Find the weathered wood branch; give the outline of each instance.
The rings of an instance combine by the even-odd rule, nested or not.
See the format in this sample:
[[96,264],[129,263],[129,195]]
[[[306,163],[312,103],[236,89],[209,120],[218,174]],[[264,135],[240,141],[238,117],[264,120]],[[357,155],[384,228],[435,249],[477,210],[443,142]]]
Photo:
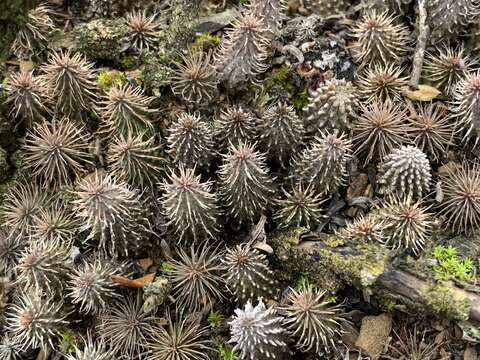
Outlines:
[[425,6],[425,0],[418,0],[419,19],[418,23],[419,31],[419,36],[417,40],[413,62],[412,70],[409,82],[409,86],[411,90],[417,90],[422,71],[425,52],[426,46],[430,36],[430,30],[429,26],[427,22],[427,12]]

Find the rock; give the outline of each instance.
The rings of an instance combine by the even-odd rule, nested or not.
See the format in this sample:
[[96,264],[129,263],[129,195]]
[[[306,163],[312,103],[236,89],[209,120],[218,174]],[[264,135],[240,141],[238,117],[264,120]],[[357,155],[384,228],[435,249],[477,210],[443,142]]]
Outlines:
[[233,20],[239,16],[239,12],[235,9],[228,9],[220,13],[216,13],[205,17],[200,18],[198,22],[194,27],[194,32],[205,33],[212,33],[220,30],[231,23]]
[[373,358],[375,359],[379,357],[382,353],[392,328],[392,319],[390,314],[385,313],[377,316],[366,316],[362,321],[360,333],[355,345],[360,348]]
[[463,356],[463,360],[478,360],[479,358],[476,350],[475,347],[469,346],[467,346]]

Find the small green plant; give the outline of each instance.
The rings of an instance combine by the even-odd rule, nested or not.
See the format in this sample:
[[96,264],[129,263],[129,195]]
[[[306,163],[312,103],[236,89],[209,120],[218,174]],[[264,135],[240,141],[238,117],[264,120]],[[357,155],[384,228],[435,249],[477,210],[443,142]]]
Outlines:
[[129,55],[125,55],[120,58],[120,68],[123,70],[127,70],[131,69],[136,65],[134,57]]
[[446,246],[439,245],[434,248],[432,255],[437,259],[438,263],[433,269],[436,278],[442,280],[450,280],[455,279],[461,281],[467,281],[473,279],[475,271],[474,267],[475,267],[474,263],[470,258],[461,259],[458,254],[456,248],[450,246],[444,247]]
[[59,349],[61,353],[66,354],[71,354],[75,352],[75,345],[77,344],[78,338],[76,334],[73,330],[67,329],[62,333],[61,341],[60,339]]
[[303,275],[303,273],[298,279],[295,288],[298,291],[310,288],[312,288],[316,287],[316,286],[315,282],[306,275]]
[[195,50],[199,50],[218,46],[220,44],[221,38],[220,36],[216,35],[212,35],[208,33],[203,33],[196,37],[193,47]]
[[97,79],[97,83],[100,88],[106,92],[107,92],[113,87],[121,87],[125,82],[125,74],[116,70],[112,70],[110,71],[103,71],[99,74]]
[[217,327],[223,319],[224,318],[222,314],[220,312],[216,311],[211,311],[208,316],[207,320],[210,326],[213,328]]
[[168,273],[173,269],[172,265],[168,262],[162,262],[161,264],[161,268],[163,273]]
[[223,344],[220,344],[218,347],[218,352],[222,360],[237,360],[238,358],[237,354],[233,351],[233,349]]

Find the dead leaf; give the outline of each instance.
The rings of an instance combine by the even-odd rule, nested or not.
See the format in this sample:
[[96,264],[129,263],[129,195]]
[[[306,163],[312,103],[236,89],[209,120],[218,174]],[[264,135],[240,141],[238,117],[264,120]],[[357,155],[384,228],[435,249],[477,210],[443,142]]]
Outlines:
[[112,276],[112,281],[117,284],[127,287],[134,288],[141,288],[145,285],[144,284],[149,282],[153,282],[155,278],[155,273],[151,273],[137,279],[130,279],[126,277],[116,275]]
[[143,258],[145,259],[140,259],[138,262],[139,266],[145,271],[147,271],[150,266],[152,266],[153,262],[150,258]]
[[273,248],[271,246],[264,242],[256,242],[253,247],[259,250],[263,251],[269,254],[273,254],[274,252]]
[[417,90],[411,90],[407,87],[403,89],[403,95],[409,99],[413,101],[430,101],[436,98],[441,92],[437,89],[434,87],[427,85],[419,85]]

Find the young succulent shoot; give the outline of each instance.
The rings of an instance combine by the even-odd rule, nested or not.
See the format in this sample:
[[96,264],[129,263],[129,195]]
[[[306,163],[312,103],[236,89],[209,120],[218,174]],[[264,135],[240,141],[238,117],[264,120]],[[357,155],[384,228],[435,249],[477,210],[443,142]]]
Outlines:
[[290,287],[287,297],[285,305],[281,306],[279,310],[281,314],[285,316],[284,325],[296,340],[296,347],[305,352],[314,351],[318,354],[322,354],[336,349],[336,343],[341,337],[343,333],[343,324],[345,321],[342,305],[336,305],[331,303],[326,296],[326,291],[321,291],[310,286],[297,291]]
[[73,352],[65,354],[67,360],[114,360],[116,357],[112,350],[106,348],[108,347],[106,345],[103,341],[94,341],[89,332],[86,339],[83,339],[83,346],[81,347],[75,346]]
[[421,197],[427,193],[429,189],[431,180],[431,169],[429,161],[425,153],[414,146],[403,146],[394,150],[388,155],[385,158],[379,169],[381,176],[379,181],[387,192],[396,192],[401,195],[408,195],[414,197]]
[[350,120],[354,114],[354,110],[357,100],[357,92],[352,83],[344,80],[331,79],[327,81],[312,92],[308,105],[304,110],[307,114],[306,122],[308,132],[313,133],[317,133],[320,131],[337,129],[344,130],[350,128]]
[[235,22],[233,28],[228,31],[221,44],[216,60],[219,79],[222,82],[226,82],[227,86],[232,89],[244,82],[254,80],[257,75],[263,72],[267,69],[266,65],[268,41],[264,35],[267,30],[262,19],[248,12]]
[[386,156],[392,151],[402,145],[409,142],[413,128],[407,123],[407,110],[400,104],[395,104],[391,102],[374,101],[370,104],[361,106],[361,113],[357,115],[353,124],[353,143],[356,149],[355,154],[365,159],[364,166],[373,161],[383,161]]
[[124,297],[111,304],[108,311],[100,315],[100,321],[96,328],[102,342],[105,342],[116,355],[125,356],[130,359],[134,359],[147,351],[147,347],[151,344],[151,338],[161,330],[156,324],[159,319],[153,315],[148,314],[142,310],[143,301],[139,290],[136,295],[132,295]]
[[271,203],[274,192],[273,185],[273,180],[268,171],[265,155],[255,150],[255,146],[245,143],[241,143],[237,146],[231,144],[229,153],[224,155],[224,159],[219,171],[220,183],[220,190],[226,206],[234,219],[240,223],[253,221],[260,216],[261,212],[265,210],[268,204]]
[[0,229],[0,277],[11,273],[17,263],[20,256],[20,252],[23,246],[22,242],[16,237],[11,235],[8,229]]
[[12,233],[14,233],[20,236],[30,234],[33,232],[33,228],[35,224],[35,216],[39,213],[40,209],[48,203],[49,199],[46,192],[40,190],[37,186],[30,184],[30,185],[19,183],[12,189],[4,194],[4,198],[0,208],[0,213],[2,217],[3,225]]
[[303,143],[304,129],[303,121],[297,115],[293,107],[284,103],[280,102],[270,106],[264,113],[261,120],[260,129],[260,143],[267,152],[269,158],[274,159],[285,167],[288,163],[292,155],[300,146]]
[[25,144],[23,145],[25,166],[32,171],[32,175],[37,178],[42,185],[47,188],[56,188],[71,184],[81,173],[85,172],[85,165],[94,165],[91,161],[92,156],[89,152],[89,137],[85,131],[66,118],[59,121],[57,119],[50,122],[45,121],[36,125],[33,131],[29,131],[25,138]]
[[40,292],[32,291],[19,293],[15,302],[13,302],[6,316],[7,324],[6,328],[9,332],[21,346],[21,351],[35,349],[39,348],[45,351],[50,348],[55,348],[55,342],[60,338],[64,329],[68,324],[66,318],[67,314],[62,311],[63,303],[58,301],[56,298],[43,296]]
[[452,47],[445,44],[441,47],[436,47],[434,51],[426,54],[423,67],[425,74],[425,78],[436,85],[437,88],[445,90],[446,94],[451,95],[453,94],[458,83],[461,79],[469,74],[476,66],[476,61],[466,54],[463,46]]
[[408,85],[408,77],[401,77],[404,69],[397,65],[391,63],[389,64],[374,64],[364,70],[363,74],[359,76],[356,85],[358,89],[358,93],[360,98],[368,103],[370,103],[376,100],[384,102],[386,101],[399,102],[403,99],[402,94],[403,88]]
[[270,269],[265,255],[264,255],[247,243],[228,248],[226,253],[222,261],[226,269],[224,273],[226,283],[231,290],[235,295],[236,300],[243,304],[250,299],[255,299],[259,297],[273,295],[275,285],[274,274]]
[[48,294],[54,294],[61,290],[65,281],[65,276],[68,271],[68,264],[70,257],[70,246],[54,242],[41,241],[32,241],[22,252],[16,268],[18,272],[17,282],[23,285],[24,289],[40,290]]
[[116,290],[117,284],[112,281],[112,277],[121,274],[121,267],[105,259],[97,257],[90,261],[85,260],[81,265],[75,268],[69,275],[70,279],[68,283],[67,290],[68,294],[72,300],[72,302],[78,306],[81,312],[88,313],[99,313],[104,311],[114,298],[119,296]]
[[446,109],[443,105],[434,103],[424,104],[420,103],[414,113],[408,119],[412,129],[411,136],[415,145],[422,151],[429,155],[434,160],[439,160],[445,157],[449,147],[455,145],[456,135],[456,126],[450,122]]
[[212,191],[212,181],[201,182],[201,175],[195,175],[195,169],[190,169],[180,165],[178,170],[178,174],[173,170],[162,185],[164,193],[161,200],[162,201],[164,213],[168,220],[167,226],[171,226],[180,239],[199,240],[203,239],[214,238],[218,231],[219,210],[217,204],[218,200],[216,195]]
[[281,23],[283,19],[283,13],[284,7],[282,4],[282,0],[251,0],[248,5],[247,4],[248,8],[247,12],[258,18],[261,18],[266,31],[264,35],[268,38],[272,38],[277,35],[281,27]]
[[439,206],[439,214],[445,217],[447,223],[455,233],[464,233],[471,234],[476,230],[480,228],[480,166],[476,163],[471,164],[464,162],[460,166],[456,166],[449,171],[440,176],[442,196]]
[[111,256],[125,255],[146,245],[146,241],[152,232],[150,222],[148,218],[149,214],[148,206],[142,199],[138,191],[129,187],[125,182],[119,181],[106,173],[96,171],[79,181],[73,194],[76,198],[73,202],[74,212],[79,222],[83,224],[78,230],[88,232],[87,240],[98,240],[99,248]]
[[223,298],[222,290],[223,282],[221,275],[224,268],[220,261],[222,254],[218,249],[212,249],[209,245],[197,246],[192,245],[189,251],[185,251],[181,248],[178,249],[178,259],[174,258],[170,259],[168,263],[171,267],[167,274],[167,279],[171,282],[173,295],[178,303],[179,308],[194,312],[199,311],[206,307],[212,307],[219,300]]
[[146,360],[210,360],[208,353],[213,350],[211,342],[208,338],[209,332],[207,327],[201,327],[198,323],[187,318],[181,319],[174,323],[169,316],[167,328],[162,327],[157,330],[148,344],[149,352]]
[[17,338],[7,333],[0,339],[0,359],[5,360],[20,360],[25,359],[25,354],[22,348],[23,344],[21,344]]
[[388,13],[388,11],[378,12],[374,10],[366,12],[361,18],[354,23],[351,32],[354,41],[351,45],[353,56],[357,63],[365,65],[374,62],[380,62],[385,63],[390,62],[399,62],[400,58],[408,52],[410,41],[410,33],[407,27],[401,24],[397,24],[397,17]]
[[480,13],[480,4],[475,0],[460,0],[453,2],[445,0],[431,0],[426,3],[426,9],[428,14],[429,24],[433,32],[433,37],[442,39],[450,33],[457,33],[469,24],[475,21]]
[[209,125],[201,119],[199,114],[194,114],[182,113],[177,119],[169,128],[169,133],[167,140],[170,155],[173,157],[175,163],[181,163],[188,167],[192,167],[206,165],[214,153],[214,145],[212,133]]
[[140,53],[144,50],[148,50],[155,47],[159,39],[161,24],[157,21],[156,14],[148,16],[145,10],[141,11],[135,11],[131,12],[126,15],[126,23],[130,30],[130,39],[131,47]]
[[54,28],[54,24],[52,18],[50,17],[51,11],[46,5],[41,5],[29,11],[26,23],[18,32],[11,48],[12,53],[17,57],[21,59],[29,59],[36,55],[47,48],[50,34]]
[[100,103],[100,112],[102,120],[102,132],[109,134],[116,134],[128,136],[128,134],[139,135],[152,130],[153,126],[149,116],[155,111],[148,108],[152,98],[144,95],[141,87],[134,87],[128,84],[112,87],[109,92],[105,95]]
[[361,215],[356,219],[350,223],[343,229],[339,231],[339,235],[344,238],[355,243],[384,243],[385,240],[383,230],[384,224],[382,220],[374,216],[370,215]]
[[478,138],[478,134],[480,133],[480,82],[480,71],[476,71],[468,74],[459,81],[453,94],[453,99],[452,116],[456,121],[458,129],[464,131],[464,140],[471,136]]
[[175,62],[176,69],[173,75],[171,85],[173,93],[180,97],[187,103],[199,104],[210,101],[217,92],[217,74],[215,69],[211,62],[211,52],[205,53],[201,51],[196,51],[190,48],[186,55],[180,53],[181,62]]
[[314,138],[312,145],[308,148],[302,151],[299,156],[294,160],[293,165],[294,172],[293,179],[307,186],[311,186],[311,188],[319,193],[326,194],[331,194],[344,184],[348,175],[347,166],[351,158],[351,145],[350,141],[345,134],[338,135],[335,133],[320,133],[320,135]]
[[222,148],[228,148],[229,144],[237,145],[243,142],[253,142],[256,140],[259,130],[259,121],[252,112],[251,112],[242,105],[232,105],[223,110],[215,124],[215,137],[220,143]]
[[40,242],[68,244],[72,244],[74,238],[77,232],[78,224],[72,211],[63,203],[58,201],[46,207],[43,207],[34,215],[33,230],[31,234],[32,240]]
[[56,111],[62,115],[72,119],[83,118],[84,112],[95,111],[96,93],[96,77],[93,70],[93,63],[87,62],[85,58],[78,53],[73,54],[69,51],[65,52],[58,52],[51,53],[47,64],[42,67],[44,74],[44,78],[56,102]]
[[322,220],[325,209],[321,207],[327,200],[313,190],[311,186],[306,187],[301,184],[292,187],[292,189],[288,192],[282,188],[285,198],[276,201],[279,208],[275,214],[273,219],[283,228],[290,227],[305,227],[312,228]]
[[249,360],[279,358],[289,353],[286,342],[287,338],[287,331],[283,326],[283,319],[273,307],[266,307],[261,298],[254,307],[249,299],[243,309],[235,308],[235,315],[232,321],[229,321],[231,337],[229,343],[235,343],[233,350],[239,352],[239,358],[243,360]]
[[117,178],[123,180],[132,185],[136,185],[142,188],[148,187],[153,188],[158,181],[163,170],[163,164],[167,161],[159,155],[162,148],[160,145],[156,145],[154,137],[144,140],[144,134],[136,135],[129,133],[126,135],[118,135],[114,137],[107,151],[107,161],[112,175]]
[[423,207],[420,201],[413,200],[411,196],[406,196],[400,197],[396,195],[391,195],[385,199],[380,209],[380,216],[383,220],[384,227],[385,243],[388,247],[410,251],[417,255],[422,251],[431,233],[433,226],[433,221],[432,214],[428,212],[428,208]]
[[21,72],[14,74],[8,79],[7,86],[8,95],[6,101],[11,108],[10,115],[15,118],[18,122],[15,127],[23,123],[27,128],[31,127],[33,123],[43,121],[51,112],[49,108],[50,100],[45,82],[39,77],[34,76],[32,72]]

